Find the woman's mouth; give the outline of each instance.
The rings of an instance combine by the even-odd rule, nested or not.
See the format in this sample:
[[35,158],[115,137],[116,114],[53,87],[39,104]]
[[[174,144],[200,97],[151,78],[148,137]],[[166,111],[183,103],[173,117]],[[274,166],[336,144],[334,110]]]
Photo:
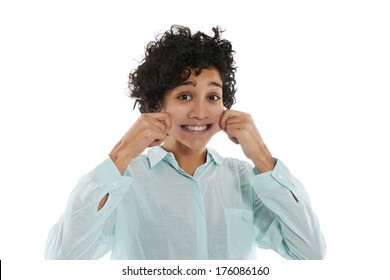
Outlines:
[[210,129],[211,125],[212,124],[208,124],[206,125],[181,125],[181,128],[185,130],[185,131],[192,132],[202,132],[207,130]]

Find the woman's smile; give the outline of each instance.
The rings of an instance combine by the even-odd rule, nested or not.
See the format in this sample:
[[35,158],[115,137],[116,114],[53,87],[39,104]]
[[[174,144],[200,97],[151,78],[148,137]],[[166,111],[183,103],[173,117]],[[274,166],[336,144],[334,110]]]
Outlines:
[[201,133],[207,131],[211,128],[212,124],[207,124],[205,125],[181,125],[181,127],[184,131],[192,133]]

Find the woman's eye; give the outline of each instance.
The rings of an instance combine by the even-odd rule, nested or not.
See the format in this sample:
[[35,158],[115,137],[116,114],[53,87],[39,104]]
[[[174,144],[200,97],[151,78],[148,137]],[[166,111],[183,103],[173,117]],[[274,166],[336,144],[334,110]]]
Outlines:
[[180,101],[181,100],[190,100],[191,99],[190,95],[186,94],[183,94],[178,97]]
[[209,95],[209,100],[214,101],[216,101],[220,99],[221,98],[217,95],[211,95],[210,97]]

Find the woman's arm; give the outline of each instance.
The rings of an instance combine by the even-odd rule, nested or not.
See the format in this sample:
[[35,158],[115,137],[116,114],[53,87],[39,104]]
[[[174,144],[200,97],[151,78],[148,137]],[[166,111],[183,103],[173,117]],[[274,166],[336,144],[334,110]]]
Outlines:
[[124,195],[131,184],[132,178],[127,176],[121,176],[118,170],[110,158],[109,158],[91,172],[81,178],[76,187],[72,192],[68,200],[65,212],[50,231],[47,242],[45,256],[48,259],[98,259],[111,250],[112,240],[112,236],[115,224],[116,214],[116,207]]
[[279,159],[273,171],[256,175],[250,178],[250,182],[256,194],[257,199],[254,204],[254,223],[258,231],[256,241],[260,247],[273,249],[287,259],[324,259],[326,252],[326,246],[324,238],[320,228],[319,222],[312,208],[307,194],[302,184],[297,179],[293,177],[289,171]]

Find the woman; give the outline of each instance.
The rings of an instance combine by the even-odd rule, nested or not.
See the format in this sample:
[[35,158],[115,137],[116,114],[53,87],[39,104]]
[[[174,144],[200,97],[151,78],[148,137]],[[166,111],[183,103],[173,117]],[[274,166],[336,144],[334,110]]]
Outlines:
[[[235,100],[235,67],[231,42],[221,38],[222,30],[213,27],[213,37],[200,32],[193,35],[188,27],[175,26],[147,45],[144,60],[129,76],[129,88],[142,114],[109,154],[108,158],[80,180],[70,197],[64,214],[50,232],[46,249],[46,259],[98,259],[111,250],[111,259],[255,259],[256,246],[273,249],[286,259],[323,259],[325,254],[325,243],[318,222],[302,184],[294,178],[280,160],[274,158],[266,147],[250,115],[246,113],[230,110]],[[235,159],[221,157],[216,151],[207,148],[208,141],[222,129],[233,142],[240,145],[245,155],[254,165]]]

